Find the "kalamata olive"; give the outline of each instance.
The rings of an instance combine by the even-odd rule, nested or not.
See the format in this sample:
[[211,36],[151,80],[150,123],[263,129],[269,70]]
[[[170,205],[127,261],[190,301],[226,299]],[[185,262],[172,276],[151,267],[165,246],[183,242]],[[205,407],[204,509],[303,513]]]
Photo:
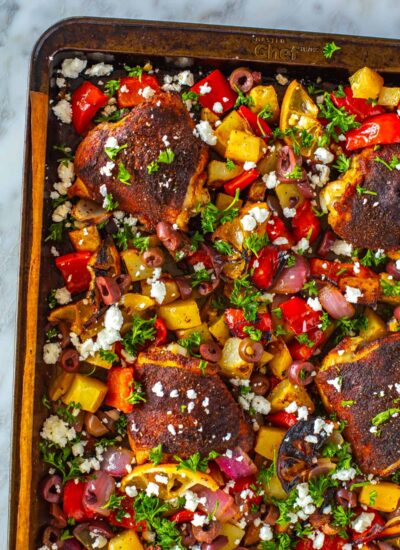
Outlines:
[[291,177],[295,168],[301,165],[301,157],[296,156],[292,148],[286,145],[280,149],[278,156],[276,172],[278,178],[281,183],[291,183],[299,181],[306,181],[306,175],[304,169],[299,172],[299,177],[295,178]]
[[216,520],[202,526],[193,526],[193,534],[197,541],[206,543],[210,543],[220,534],[221,530],[221,523]]
[[193,534],[192,527],[193,526],[189,523],[183,523],[178,526],[179,530],[180,530],[181,534],[182,545],[186,548],[194,546],[196,544],[196,540]]
[[278,508],[274,505],[272,504],[268,504],[267,507],[265,517],[263,518],[263,522],[270,525],[275,525],[279,517],[279,512]]
[[204,281],[199,284],[197,288],[200,295],[205,296],[209,295],[210,294],[219,286],[220,282],[220,278],[219,277],[215,277],[210,281]]
[[234,70],[229,77],[229,83],[231,87],[234,91],[240,90],[241,92],[246,93],[250,91],[254,84],[254,77],[252,72],[250,69],[243,67],[239,67]]
[[121,296],[121,290],[115,278],[103,276],[97,276],[96,279],[96,285],[101,295],[102,300],[105,305],[111,305],[116,303],[120,300]]
[[325,232],[325,233],[319,246],[317,253],[321,256],[326,256],[331,249],[331,247],[335,241],[336,240],[336,236],[335,235],[332,231],[329,230]]
[[261,343],[254,341],[250,338],[246,338],[241,341],[239,348],[239,354],[242,359],[247,362],[251,363],[255,363],[259,361],[263,355],[264,349]]
[[109,429],[96,415],[92,413],[86,412],[85,419],[84,421],[86,430],[89,434],[95,437],[101,437],[108,433]]
[[59,326],[59,330],[62,336],[62,338],[60,342],[62,349],[64,349],[68,346],[69,346],[71,342],[70,333],[71,332],[70,328],[67,323],[61,322],[60,322]]
[[261,396],[265,396],[268,392],[270,388],[270,383],[267,377],[260,373],[256,373],[251,376],[250,381],[252,392],[256,395]]
[[288,377],[290,382],[295,385],[304,386],[309,385],[313,380],[312,373],[315,373],[315,367],[312,363],[308,362],[298,361],[294,361],[290,366],[288,370]]
[[160,240],[167,250],[173,252],[177,250],[183,240],[179,231],[174,229],[170,223],[166,222],[158,222],[156,229],[157,235]]
[[227,545],[228,541],[228,538],[224,535],[220,535],[214,539],[211,543],[202,543],[201,548],[201,550],[219,550],[223,548]]
[[41,483],[41,493],[43,497],[47,502],[54,503],[59,503],[62,498],[62,480],[60,476],[56,474],[45,477]]
[[353,508],[357,506],[358,499],[356,494],[349,490],[344,488],[341,488],[337,490],[336,494],[336,498],[340,505],[344,508]]
[[61,549],[63,542],[60,538],[61,536],[61,532],[58,528],[51,526],[47,526],[43,532],[42,541],[45,546],[52,549]]
[[143,253],[142,257],[145,264],[150,267],[155,267],[153,268],[159,267],[163,265],[165,259],[162,250],[158,247],[152,247]]
[[394,309],[393,314],[396,319],[396,320],[400,320],[400,306],[398,306]]
[[129,289],[132,283],[132,280],[129,274],[121,274],[114,279],[117,283],[120,289],[122,294],[126,293]]
[[186,278],[184,277],[176,277],[174,280],[176,283],[178,287],[180,294],[181,299],[184,300],[188,298],[192,293],[192,288],[190,284]]
[[51,522],[50,522],[52,526],[58,528],[62,529],[66,527],[67,525],[67,519],[65,514],[61,508],[59,504],[53,502],[51,503],[50,504],[50,514],[52,517]]
[[309,181],[308,182],[307,176],[304,170],[303,169],[302,176],[303,179],[296,182],[297,187],[300,193],[304,198],[309,199],[315,197],[315,192],[312,188]]
[[68,539],[63,542],[63,547],[62,545],[61,550],[81,550],[82,548],[81,544],[75,539]]
[[400,280],[400,269],[397,268],[397,262],[391,260],[387,263],[386,268],[387,273],[392,276],[397,280]]
[[120,414],[118,410],[114,409],[112,409],[105,411],[101,411],[99,410],[96,414],[103,424],[107,427],[110,432],[114,433],[115,431],[115,424],[118,420],[120,416]]
[[203,359],[212,363],[215,363],[219,361],[222,355],[222,351],[220,346],[214,342],[207,343],[202,343],[199,348],[200,353]]
[[77,370],[79,366],[79,354],[77,350],[73,348],[65,348],[62,352],[60,359],[61,366],[65,371],[69,372],[73,372]]
[[279,200],[277,196],[270,194],[272,195],[267,195],[266,201],[269,208],[274,212],[280,217],[284,216],[283,215],[282,207],[281,206]]

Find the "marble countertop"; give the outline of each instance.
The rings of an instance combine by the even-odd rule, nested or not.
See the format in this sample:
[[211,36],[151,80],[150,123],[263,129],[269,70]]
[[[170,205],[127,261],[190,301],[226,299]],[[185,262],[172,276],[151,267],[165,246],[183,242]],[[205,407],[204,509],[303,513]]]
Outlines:
[[397,0],[338,0],[331,2],[320,0],[205,0],[197,3],[187,0],[149,0],[145,2],[117,2],[113,0],[54,0],[0,0],[0,164],[5,171],[1,184],[0,213],[0,284],[1,308],[3,313],[0,317],[0,447],[5,454],[0,462],[0,532],[4,533],[7,527],[9,460],[14,354],[16,299],[17,291],[24,132],[27,82],[29,57],[34,44],[44,30],[59,20],[71,16],[95,16],[209,23],[337,33],[400,38],[400,6]]

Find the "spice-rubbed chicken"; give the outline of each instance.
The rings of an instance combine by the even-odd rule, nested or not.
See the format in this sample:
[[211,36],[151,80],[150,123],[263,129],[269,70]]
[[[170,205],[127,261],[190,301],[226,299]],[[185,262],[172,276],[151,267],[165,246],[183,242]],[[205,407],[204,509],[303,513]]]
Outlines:
[[321,193],[321,198],[328,208],[329,214],[328,221],[338,235],[356,247],[374,249],[395,250],[400,248],[400,171],[394,167],[393,161],[396,157],[400,160],[400,143],[391,145],[383,145],[378,151],[371,147],[365,149],[353,158],[351,168],[337,181],[330,183]]
[[346,421],[345,436],[351,444],[358,464],[364,473],[386,476],[400,467],[400,417],[398,404],[400,385],[400,334],[395,334],[375,341],[363,347],[363,340],[359,338],[347,338],[326,356],[316,379],[316,383],[325,405],[329,411],[336,413],[339,419]]
[[159,349],[154,349],[140,354],[135,367],[135,373],[143,388],[146,398],[146,403],[136,405],[128,417],[128,427],[131,445],[136,453],[148,450],[160,444],[165,454],[176,455],[186,458],[195,453],[207,454],[212,450],[222,453],[239,445],[245,452],[251,449],[253,441],[253,431],[246,421],[240,408],[219,376],[208,369],[202,374],[199,360]]
[[[150,99],[142,102],[125,117],[115,123],[106,122],[98,125],[80,143],[75,156],[75,172],[83,184],[83,195],[103,203],[105,192],[110,193],[121,209],[135,216],[149,229],[153,229],[160,220],[175,223],[182,229],[186,228],[188,219],[195,206],[209,200],[208,194],[203,188],[205,177],[204,172],[208,159],[208,147],[192,133],[195,125],[178,95],[160,92]],[[114,148],[124,146],[113,159],[108,158],[105,149],[108,138],[113,138]],[[169,163],[161,162],[157,163],[160,153],[167,149],[171,149],[173,160]]]

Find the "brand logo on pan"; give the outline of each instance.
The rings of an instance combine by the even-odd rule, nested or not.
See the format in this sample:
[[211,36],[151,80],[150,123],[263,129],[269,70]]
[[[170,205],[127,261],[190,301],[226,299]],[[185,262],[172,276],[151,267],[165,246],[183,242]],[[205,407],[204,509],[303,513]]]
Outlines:
[[254,53],[257,57],[273,61],[296,61],[298,54],[316,52],[320,52],[320,48],[308,45],[302,46],[295,46],[297,45],[290,46],[286,44],[286,40],[283,38],[275,37],[257,36],[253,35],[252,38],[256,45],[254,49]]

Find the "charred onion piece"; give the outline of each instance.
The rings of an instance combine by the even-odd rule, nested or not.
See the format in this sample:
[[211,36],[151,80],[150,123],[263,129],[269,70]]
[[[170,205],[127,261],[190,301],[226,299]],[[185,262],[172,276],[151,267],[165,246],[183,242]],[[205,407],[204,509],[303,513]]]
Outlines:
[[101,437],[106,434],[109,430],[107,426],[93,413],[87,412],[85,416],[85,420],[84,420],[86,431],[91,435],[95,437]]
[[239,67],[233,71],[229,77],[229,83],[231,87],[234,91],[240,90],[241,92],[246,93],[250,91],[253,86],[255,82],[254,73],[249,69],[245,67]]
[[186,278],[182,276],[181,277],[177,277],[174,279],[178,287],[181,298],[183,300],[187,299],[192,293],[192,288],[187,278]]
[[209,362],[214,363],[218,362],[222,355],[222,351],[219,345],[215,342],[209,343],[202,343],[199,348],[200,353],[203,359]]
[[214,539],[211,543],[206,543],[204,542],[201,546],[201,550],[219,550],[225,547],[229,541],[228,542],[228,538],[224,535],[220,535]]
[[250,338],[246,338],[241,341],[239,348],[239,353],[241,358],[245,361],[250,363],[254,363],[258,362],[261,358],[263,354],[264,349],[261,343],[254,341]]
[[[279,448],[277,460],[277,474],[285,491],[289,493],[296,484],[307,479],[310,470],[314,468],[318,452],[325,442],[328,436],[325,430],[321,429],[318,434],[314,433],[315,417],[308,420],[303,420],[298,422],[288,430]],[[305,441],[306,436],[312,436],[316,438],[316,443]]]

